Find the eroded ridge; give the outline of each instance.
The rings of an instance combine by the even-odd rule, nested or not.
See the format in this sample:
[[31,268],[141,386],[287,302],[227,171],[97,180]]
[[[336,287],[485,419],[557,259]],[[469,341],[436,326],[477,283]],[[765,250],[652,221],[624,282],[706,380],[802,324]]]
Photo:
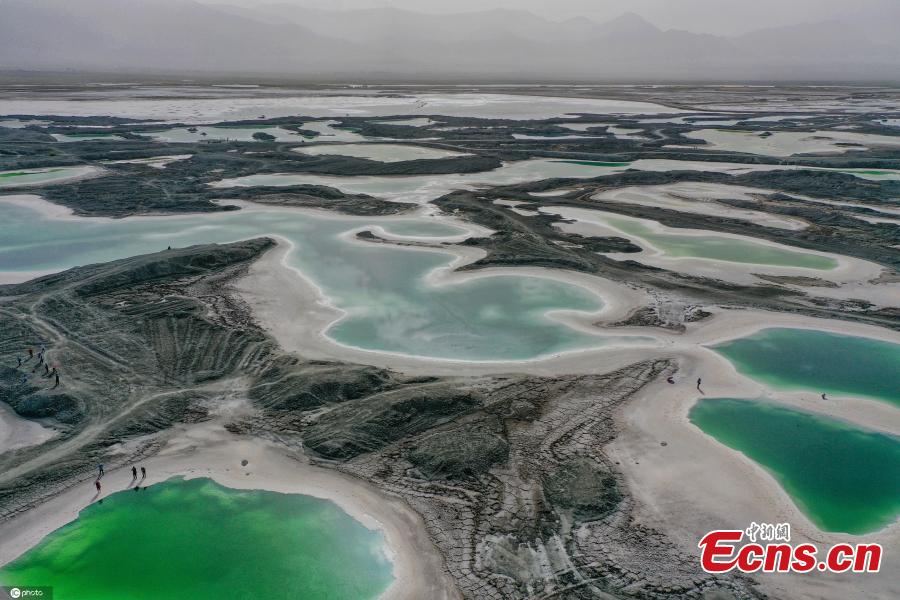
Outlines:
[[[317,463],[357,476],[408,502],[424,518],[428,532],[445,558],[447,569],[466,598],[699,597],[716,590],[724,597],[751,598],[761,597],[746,580],[697,576],[694,557],[682,554],[663,533],[634,521],[634,504],[615,462],[604,453],[604,446],[618,434],[617,410],[646,383],[674,372],[668,360],[650,360],[604,375],[575,375],[551,378],[510,375],[465,380],[431,378],[401,382],[393,374],[371,370],[347,374],[339,380],[311,382],[303,365],[285,365],[265,373],[250,392],[265,408],[266,420],[231,424],[232,430],[282,437],[287,435],[319,457]],[[376,392],[357,398],[365,388]]]

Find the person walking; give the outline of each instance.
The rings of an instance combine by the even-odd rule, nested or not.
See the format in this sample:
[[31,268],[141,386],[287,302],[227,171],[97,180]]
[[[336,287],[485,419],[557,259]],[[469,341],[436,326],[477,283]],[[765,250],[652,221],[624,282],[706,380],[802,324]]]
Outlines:
[[697,381],[697,390],[702,394],[704,394],[703,390],[701,389],[702,379],[703,378],[698,378]]
[[131,472],[132,470],[133,479],[137,479],[137,468],[134,466],[132,466]]
[[102,464],[98,464],[98,479],[103,477],[104,473],[104,465]]
[[57,372],[55,375],[55,383],[52,389],[56,389],[59,385],[60,381],[59,375]]
[[145,479],[146,477],[146,471],[145,467],[142,466],[140,469],[142,477],[142,479]]

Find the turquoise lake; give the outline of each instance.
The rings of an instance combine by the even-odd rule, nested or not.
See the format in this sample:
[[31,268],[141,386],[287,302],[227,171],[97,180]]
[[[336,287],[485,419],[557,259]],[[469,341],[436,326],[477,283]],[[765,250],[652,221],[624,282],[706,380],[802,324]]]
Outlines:
[[700,400],[690,411],[690,421],[720,442],[742,453],[768,470],[807,516],[822,530],[859,534],[868,533],[892,524],[900,513],[900,440],[894,436],[865,430],[834,419],[769,403],[740,399],[717,398]]
[[843,395],[860,396],[882,400],[900,406],[900,345],[879,340],[806,329],[774,328],[763,330],[753,335],[716,345],[713,349],[727,358],[740,373],[779,389],[792,390],[807,390],[817,395],[824,392]]
[[437,237],[459,235],[462,229],[428,218],[338,218],[282,209],[251,210],[201,215],[117,219],[45,218],[27,207],[0,202],[0,271],[26,272],[56,270],[163,250],[168,246],[181,247],[205,243],[223,243],[271,234],[286,238],[295,245],[287,261],[314,281],[332,304],[348,313],[327,331],[328,336],[338,342],[360,348],[419,356],[466,360],[524,360],[563,351],[596,347],[624,338],[584,333],[546,317],[547,310],[596,311],[602,307],[602,300],[582,287],[542,278],[509,274],[476,278],[459,283],[432,285],[425,280],[430,271],[450,265],[454,256],[443,252],[360,243],[340,238],[342,234],[375,225],[397,235]]

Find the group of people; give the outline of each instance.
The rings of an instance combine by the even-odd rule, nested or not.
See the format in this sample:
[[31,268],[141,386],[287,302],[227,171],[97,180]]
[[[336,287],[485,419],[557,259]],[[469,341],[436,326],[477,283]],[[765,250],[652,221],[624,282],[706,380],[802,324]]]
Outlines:
[[[59,368],[55,365],[51,368],[46,356],[46,348],[42,344],[39,351],[35,352],[35,348],[31,347],[26,349],[27,359],[20,356],[16,357],[17,362],[16,369],[26,369],[22,374],[22,383],[27,383],[29,379],[29,375],[36,376],[43,376],[43,378],[54,378],[54,384],[51,389],[56,389],[60,384]],[[102,489],[101,480],[105,473],[103,464],[97,464],[98,474],[94,484],[98,495]],[[138,466],[132,466],[132,482],[137,481],[138,471]],[[146,468],[142,466],[140,467],[141,481],[145,480],[147,475]],[[32,368],[30,374],[27,371],[28,363],[37,359]],[[40,367],[43,367],[43,372],[39,373]],[[139,485],[134,488],[139,490]]]
[[[701,389],[702,382],[702,378],[698,378],[696,384],[696,389],[701,395],[705,395],[705,392]],[[674,376],[668,376],[667,379],[667,383],[672,384],[676,383]],[[826,393],[821,393],[821,400],[828,400]]]
[[[101,480],[105,474],[104,465],[99,463],[97,466],[98,471],[98,475],[95,481],[95,487],[98,494],[102,491]],[[137,482],[138,470],[137,466],[132,465],[131,469],[133,478],[132,483]],[[141,477],[141,481],[146,480],[147,472],[145,467],[141,465],[140,469]],[[135,486],[135,489],[139,489],[140,486]]]
[[[45,355],[47,349],[42,345],[36,354],[33,347],[27,348],[27,358],[23,359],[20,355],[16,357],[17,362],[16,369],[26,368],[22,374],[21,383],[28,383],[29,379],[29,374],[27,370],[28,363],[35,359],[37,359],[32,368],[30,374],[32,376],[41,376],[45,379],[54,379],[54,386],[50,389],[56,389],[60,384],[59,368],[55,365],[51,368],[48,360]],[[42,366],[44,371],[39,372]]]

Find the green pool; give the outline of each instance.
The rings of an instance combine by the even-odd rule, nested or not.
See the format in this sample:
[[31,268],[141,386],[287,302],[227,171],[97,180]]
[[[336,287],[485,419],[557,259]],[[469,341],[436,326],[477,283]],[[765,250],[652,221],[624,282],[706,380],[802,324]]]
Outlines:
[[691,422],[723,444],[741,452],[768,470],[786,491],[801,510],[820,528],[827,531],[863,534],[892,524],[900,513],[900,438],[864,430],[833,419],[767,403],[740,399],[718,398],[701,400],[690,411]]
[[827,393],[860,396],[882,400],[900,406],[900,345],[875,339],[843,335],[822,331],[806,329],[773,328],[763,330],[753,335],[714,346],[714,350],[727,358],[740,373],[779,389],[790,390],[806,390],[816,394]]
[[11,586],[52,586],[56,600],[220,600],[226,598],[246,598],[322,600],[340,598],[366,599],[378,597],[392,582],[391,564],[383,552],[383,534],[369,530],[330,502],[308,496],[227,489],[208,479],[172,480],[139,491],[125,490],[84,508],[77,520],[57,530],[17,560],[0,569],[0,584]]

